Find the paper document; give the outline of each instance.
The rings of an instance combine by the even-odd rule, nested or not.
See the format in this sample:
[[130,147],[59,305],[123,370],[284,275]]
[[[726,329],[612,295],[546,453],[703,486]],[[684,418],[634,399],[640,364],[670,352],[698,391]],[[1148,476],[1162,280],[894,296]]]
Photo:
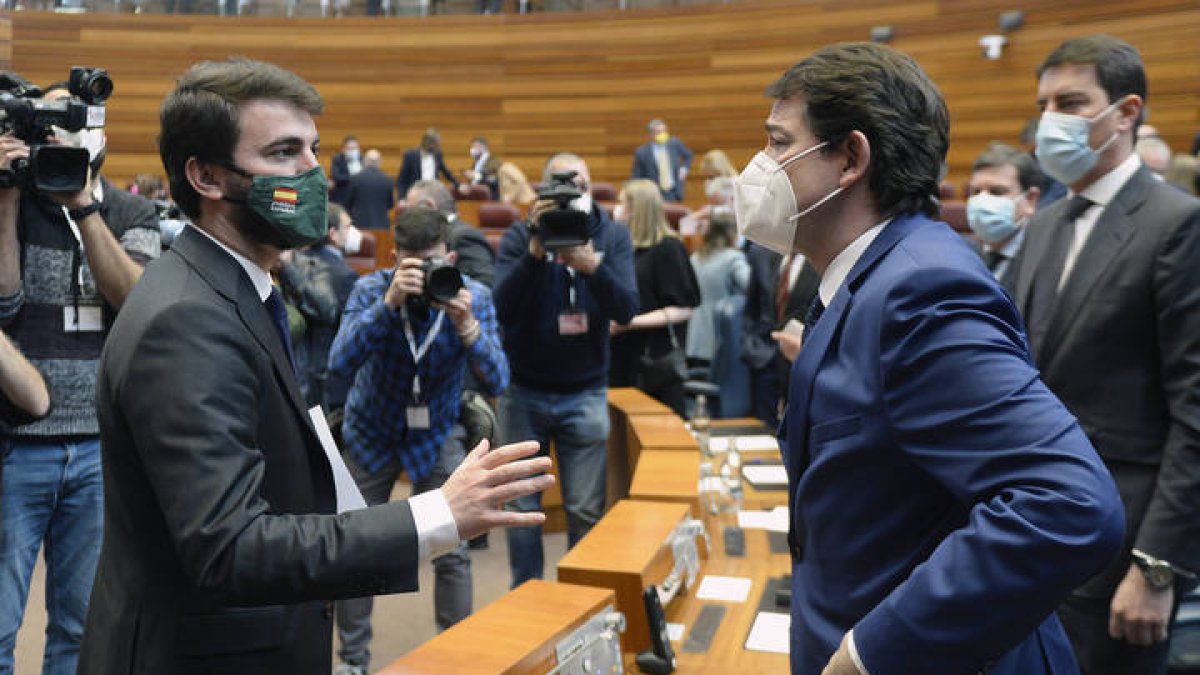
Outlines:
[[680,623],[667,623],[666,626],[668,634],[668,639],[672,642],[678,642],[682,640],[685,630],[684,624]]
[[787,532],[789,523],[787,506],[779,506],[770,511],[747,510],[738,512],[738,526],[744,529],[761,529],[770,531]]
[[731,602],[745,602],[752,586],[752,580],[748,578],[733,577],[712,575],[706,575],[702,580],[697,591],[696,598],[704,600],[713,600]]
[[771,612],[758,612],[744,646],[748,650],[770,652],[784,654],[789,654],[790,614]]
[[745,479],[755,487],[769,487],[786,486],[788,481],[786,469],[782,464],[745,464],[742,468],[742,473]]
[[348,511],[366,508],[365,501],[355,483],[336,446],[321,406],[317,405],[308,410],[309,414],[330,465],[335,487],[337,510],[339,514]]
[[728,450],[730,442],[736,443],[736,448],[743,452],[766,451],[779,449],[777,440],[774,436],[764,434],[760,435],[712,437],[709,441],[711,452],[724,452]]

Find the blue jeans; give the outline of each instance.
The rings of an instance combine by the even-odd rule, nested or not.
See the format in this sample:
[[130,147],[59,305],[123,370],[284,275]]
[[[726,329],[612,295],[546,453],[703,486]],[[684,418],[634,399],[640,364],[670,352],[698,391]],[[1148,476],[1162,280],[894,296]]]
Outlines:
[[[571,394],[556,394],[534,390],[514,384],[499,398],[497,414],[499,443],[506,444],[532,439],[540,442],[542,454],[547,454],[550,442],[554,440],[568,529],[568,546],[573,547],[595,524],[603,514],[606,494],[607,445],[610,423],[607,408],[607,391],[604,387]],[[530,578],[543,578],[544,558],[541,526],[508,528],[507,535],[512,582],[514,588]],[[541,510],[541,493],[515,499],[508,507],[514,510],[526,512]]]
[[43,675],[74,675],[101,543],[103,520],[103,489],[100,442],[97,438],[71,443],[44,444],[5,439],[0,441],[4,453],[0,513],[0,673],[13,673],[13,652],[26,605],[32,573],[40,546],[44,543],[47,572],[45,595],[48,623],[43,663]]
[[[456,549],[433,560],[435,575],[434,600],[436,625],[440,633],[471,614],[473,602],[473,583],[470,560],[466,545],[461,542]],[[341,647],[338,653],[342,662],[367,668],[370,662],[370,642],[372,638],[371,615],[373,607],[373,598],[369,596],[338,601],[336,605],[336,625]],[[412,494],[417,495],[440,488],[465,458],[466,431],[461,425],[455,424],[442,446],[440,459],[427,476],[414,482]],[[347,465],[368,506],[387,503],[394,485],[403,469],[399,460],[395,459],[378,472],[370,474],[346,454]]]

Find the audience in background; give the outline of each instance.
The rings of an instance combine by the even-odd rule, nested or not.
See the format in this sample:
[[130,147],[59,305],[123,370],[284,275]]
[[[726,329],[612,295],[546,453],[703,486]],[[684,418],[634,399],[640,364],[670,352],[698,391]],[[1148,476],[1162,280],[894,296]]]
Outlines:
[[666,123],[658,119],[653,119],[646,125],[651,139],[636,150],[630,179],[648,179],[659,187],[663,199],[670,201],[683,201],[685,183],[694,155],[680,140],[669,133]]
[[408,150],[404,153],[402,165],[397,177],[396,186],[396,196],[404,197],[412,185],[421,180],[437,180],[439,176],[450,182],[457,191],[459,183],[445,163],[440,143],[440,135],[435,127],[426,129],[421,139],[419,147]]
[[409,206],[421,206],[439,212],[449,223],[447,242],[449,249],[455,252],[455,268],[491,289],[495,273],[496,253],[482,232],[474,225],[459,218],[455,199],[448,189],[439,181],[431,180],[418,182],[410,189],[405,198],[406,202]]
[[1200,194],[1200,158],[1192,155],[1177,154],[1173,156],[1163,179],[1169,184],[1173,185],[1190,194],[1195,195]]
[[51,401],[46,385],[41,375],[4,333],[0,330],[0,425],[11,427],[27,424],[45,416],[49,411]]
[[385,230],[390,226],[389,213],[395,203],[391,181],[381,168],[382,155],[377,149],[369,149],[363,157],[361,170],[351,178],[346,192],[344,204],[356,226],[371,230]]
[[658,186],[648,180],[634,180],[627,183],[618,196],[614,219],[627,223],[634,251],[634,263],[640,311],[630,322],[612,322],[612,360],[609,372],[609,385],[615,387],[635,386],[664,403],[681,416],[686,414],[683,384],[687,372],[677,372],[668,366],[672,357],[684,364],[688,321],[701,301],[700,289],[685,246],[668,224]]
[[[563,152],[548,159],[542,180],[549,181],[553,172],[574,171],[576,185],[585,193],[571,207],[586,214],[591,239],[583,245],[548,251],[528,225],[537,223],[551,202],[537,202],[527,222],[516,223],[506,230],[501,241],[496,274],[495,297],[505,350],[511,363],[513,384],[500,398],[497,410],[500,442],[515,438],[537,440],[545,454],[554,443],[567,521],[568,546],[574,546],[602,516],[605,502],[608,433],[607,376],[610,362],[609,323],[628,323],[638,311],[638,297],[629,232],[615,223],[592,201],[590,173],[582,157]],[[507,533],[513,587],[543,575],[542,527],[510,528]],[[540,508],[541,495],[515,499],[509,507],[522,513]]]
[[472,167],[463,172],[469,185],[484,185],[488,187],[491,199],[498,199],[499,194],[498,173],[501,164],[500,160],[492,155],[488,141],[482,137],[475,137],[471,142],[469,150],[472,161]]
[[301,338],[293,340],[297,374],[302,394],[309,406],[322,405],[327,415],[344,407],[351,378],[334,376],[328,369],[329,352],[342,318],[342,314],[358,276],[345,260],[342,248],[353,225],[350,215],[337,203],[330,203],[327,210],[328,232],[323,240],[307,248],[282,252],[277,273],[285,299],[303,316],[305,327]]
[[1140,54],[1130,44],[1103,34],[1063,41],[1038,68],[1037,103],[1044,111],[1037,135],[1037,155],[1044,171],[1071,188],[1071,197],[1039,212],[1028,224],[1024,243],[1008,275],[1013,298],[1024,314],[1032,353],[1044,381],[1079,421],[1115,479],[1124,503],[1127,535],[1123,551],[1103,571],[1077,589],[1058,610],[1083,671],[1090,675],[1121,674],[1155,675],[1165,673],[1171,624],[1181,596],[1195,586],[1200,560],[1200,434],[1200,309],[1200,202],[1156,179],[1134,152],[1136,132],[1143,115],[1149,85]]
[[679,231],[681,235],[689,236],[696,234],[702,235],[706,232],[709,220],[717,215],[724,215],[733,216],[733,191],[734,179],[720,176],[706,180],[705,187],[708,203],[698,209],[691,211],[682,217],[679,222]]
[[[408,474],[415,495],[439,488],[465,457],[465,429],[458,423],[464,376],[469,367],[490,396],[496,396],[509,385],[509,367],[501,346],[490,290],[470,277],[462,277],[463,285],[452,299],[439,300],[432,296],[427,265],[454,262],[455,254],[447,245],[449,222],[437,211],[411,205],[397,220],[394,230],[394,269],[380,270],[363,277],[355,286],[330,356],[330,371],[354,380],[347,403],[343,431],[349,468],[368,505],[386,503],[401,472]],[[444,630],[469,615],[473,604],[470,562],[464,543],[433,561],[436,577],[434,595],[438,630]],[[369,666],[371,597],[338,602],[338,624],[343,675],[365,675]]]
[[737,169],[724,151],[719,149],[714,149],[704,153],[697,173],[702,177],[710,179],[717,178],[735,178],[739,173]]
[[745,253],[735,245],[737,235],[735,217],[731,214],[722,214],[711,219],[703,232],[699,249],[691,255],[690,261],[700,292],[700,305],[696,307],[688,324],[686,350],[688,358],[708,362],[712,361],[718,346],[718,331],[716,310],[721,301],[731,296],[744,295],[749,281],[750,269]]
[[[95,402],[97,366],[112,318],[142,274],[142,266],[161,253],[158,219],[152,202],[115,187],[99,173],[106,156],[106,138],[102,128],[75,132],[57,131],[53,141],[88,150],[91,180],[79,192],[44,194],[12,184],[0,189],[0,323],[45,378],[53,401],[48,415],[20,426],[0,426],[0,439],[5,445],[0,514],[0,671],[12,672],[15,639],[23,617],[35,561],[44,542],[47,562],[45,586],[48,622],[43,671],[49,675],[74,674],[102,536],[103,500],[99,431]],[[28,158],[28,146],[8,133],[0,137],[0,171],[10,172],[13,160]],[[43,102],[58,102],[69,96],[65,82],[47,86]]]
[[536,193],[528,181],[523,171],[515,164],[511,162],[503,162],[498,169],[497,175],[499,198],[503,202],[521,207],[526,207],[532,204],[536,199]]
[[330,169],[330,180],[329,201],[344,205],[351,179],[363,169],[360,143],[356,136],[348,135],[344,138],[341,151],[332,157]]
[[1042,181],[1042,177],[1035,160],[1028,154],[1002,143],[994,143],[974,161],[968,185],[967,215],[970,228],[982,244],[981,252],[985,263],[997,279],[1004,280],[1012,258],[1016,255],[1024,236],[1024,227],[1037,209]]

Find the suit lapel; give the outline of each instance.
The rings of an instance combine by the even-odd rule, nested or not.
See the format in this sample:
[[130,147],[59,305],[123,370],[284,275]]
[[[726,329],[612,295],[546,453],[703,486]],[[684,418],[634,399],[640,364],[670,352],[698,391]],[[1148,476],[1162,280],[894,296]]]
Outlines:
[[316,434],[309,416],[293,370],[264,305],[258,298],[253,285],[240,264],[227,253],[201,233],[185,228],[172,246],[216,291],[235,305],[239,316],[259,345],[269,353],[276,378],[286,393],[296,413],[315,438]]
[[1129,214],[1144,202],[1149,186],[1147,182],[1154,180],[1143,166],[1116,195],[1104,210],[1096,223],[1055,303],[1054,312],[1044,340],[1044,347],[1037,363],[1044,370],[1057,353],[1067,329],[1078,317],[1090,294],[1115,258],[1125,246],[1135,229]]
[[1033,223],[1027,230],[1025,240],[1018,255],[1020,262],[1016,284],[1016,296],[1019,311],[1024,315],[1035,272],[1040,264],[1052,229],[1061,217],[1068,200],[1064,198],[1051,205],[1035,217],[1037,222]]

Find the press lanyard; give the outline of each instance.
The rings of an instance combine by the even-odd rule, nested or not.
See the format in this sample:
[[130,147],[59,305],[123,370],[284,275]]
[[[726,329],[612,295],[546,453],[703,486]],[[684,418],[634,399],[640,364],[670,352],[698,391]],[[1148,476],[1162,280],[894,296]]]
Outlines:
[[60,206],[63,214],[75,239],[76,244],[72,258],[72,300],[78,316],[78,308],[84,280],[84,275],[82,259],[84,253],[83,242],[77,223],[72,219],[66,206]]
[[568,290],[569,308],[573,314],[576,310],[576,299],[575,276],[575,270],[567,266],[566,270],[568,274]]
[[413,394],[413,403],[420,402],[421,392],[418,366],[421,359],[426,355],[439,332],[445,316],[444,310],[439,310],[435,319],[421,345],[417,346],[414,331],[406,309],[402,307],[401,311],[406,341],[414,361]]

